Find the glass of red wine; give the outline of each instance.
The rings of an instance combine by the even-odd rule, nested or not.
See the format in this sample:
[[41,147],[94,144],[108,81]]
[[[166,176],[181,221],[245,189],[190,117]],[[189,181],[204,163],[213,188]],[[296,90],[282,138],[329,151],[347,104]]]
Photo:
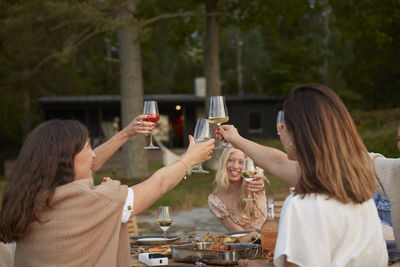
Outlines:
[[[158,122],[160,117],[158,109],[157,101],[145,101],[144,103],[143,114],[148,116],[146,117],[148,118],[143,119],[144,121],[148,121],[156,123]],[[147,146],[143,148],[146,149],[159,149],[159,147],[154,145],[153,146],[152,137],[152,132],[150,132],[150,144]]]

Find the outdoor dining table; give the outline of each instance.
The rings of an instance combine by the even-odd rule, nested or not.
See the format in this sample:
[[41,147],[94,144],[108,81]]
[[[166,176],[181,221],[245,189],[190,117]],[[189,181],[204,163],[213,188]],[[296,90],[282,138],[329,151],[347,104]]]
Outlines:
[[[131,267],[145,267],[148,266],[141,262],[139,262],[137,255],[131,255]],[[199,266],[191,263],[179,262],[178,262],[171,258],[169,259],[168,260],[168,265],[179,266],[179,265],[184,266]],[[206,266],[211,266],[220,267],[224,265],[211,265],[207,264]],[[265,266],[275,266],[271,263],[269,263]],[[228,265],[233,267],[237,267],[240,265]]]
[[[200,266],[193,263],[185,262],[181,262],[177,261],[171,257],[168,260],[168,266]],[[132,254],[131,255],[131,267],[146,266],[148,266],[147,265],[139,261],[138,257],[138,253],[134,253]],[[214,266],[218,267],[223,266],[229,266],[236,267],[240,265],[214,265],[208,264],[204,266]],[[179,244],[182,240],[181,238],[178,242],[174,242],[170,243],[170,245]],[[131,244],[131,247],[139,247],[139,245],[135,244]],[[269,263],[265,266],[275,266],[271,263]],[[262,260],[264,259],[259,259],[257,256],[258,260]],[[186,241],[188,240],[183,240]]]

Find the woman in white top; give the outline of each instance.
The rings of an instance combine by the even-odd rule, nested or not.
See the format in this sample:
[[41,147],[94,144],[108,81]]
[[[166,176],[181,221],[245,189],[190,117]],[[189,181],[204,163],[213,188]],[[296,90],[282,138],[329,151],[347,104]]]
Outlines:
[[387,266],[388,260],[387,252],[377,211],[372,198],[375,187],[375,181],[372,162],[347,109],[341,100],[331,89],[319,84],[305,84],[293,89],[289,97],[284,103],[283,110],[278,113],[277,130],[287,154],[276,149],[257,144],[240,136],[235,127],[228,125],[222,126],[216,134],[219,139],[229,142],[255,160],[258,165],[274,175],[296,186],[294,192],[285,201],[281,215],[278,237],[274,255],[274,266],[375,266]]

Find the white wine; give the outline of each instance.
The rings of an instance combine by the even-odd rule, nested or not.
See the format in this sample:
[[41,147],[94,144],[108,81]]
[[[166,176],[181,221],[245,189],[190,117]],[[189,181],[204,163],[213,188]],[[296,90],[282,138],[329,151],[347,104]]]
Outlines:
[[242,177],[246,179],[247,177],[247,179],[251,178],[251,180],[254,179],[255,173],[255,171],[242,171]]
[[209,122],[215,124],[221,124],[226,122],[229,121],[229,117],[209,117]]
[[157,223],[163,231],[167,231],[171,225],[173,221],[174,220],[161,220],[157,221]]

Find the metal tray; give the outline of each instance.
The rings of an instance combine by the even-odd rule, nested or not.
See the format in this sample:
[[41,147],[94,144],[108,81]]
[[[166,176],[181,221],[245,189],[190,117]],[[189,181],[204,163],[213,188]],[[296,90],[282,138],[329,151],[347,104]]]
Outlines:
[[260,247],[258,244],[242,243],[222,243],[227,244],[231,247],[231,250],[224,251],[208,250],[204,250],[208,247],[215,243],[213,242],[200,242],[198,243],[187,244],[174,246],[172,248],[172,258],[177,261],[184,262],[189,262],[193,263],[199,261],[207,264],[224,265],[236,265],[240,259],[248,259],[256,257]]

